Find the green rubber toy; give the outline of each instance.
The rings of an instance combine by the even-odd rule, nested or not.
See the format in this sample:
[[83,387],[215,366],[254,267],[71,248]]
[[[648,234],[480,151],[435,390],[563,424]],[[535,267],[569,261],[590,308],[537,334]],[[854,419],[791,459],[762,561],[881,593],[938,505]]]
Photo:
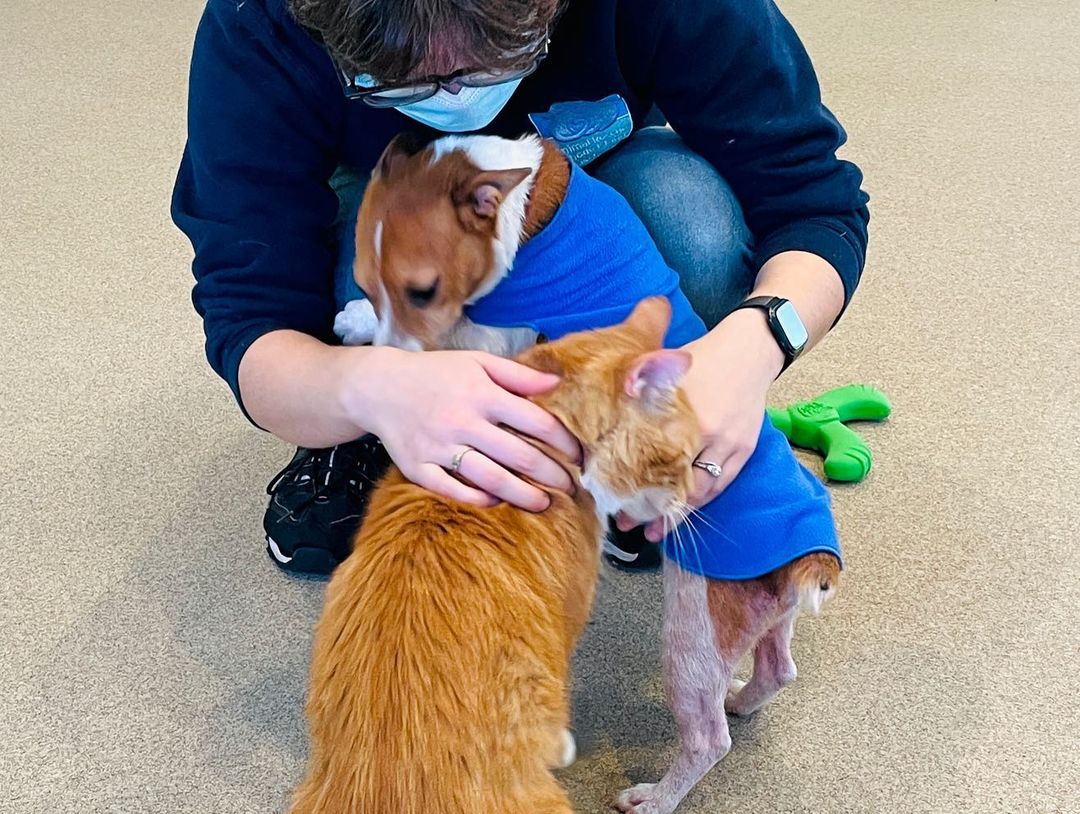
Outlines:
[[767,408],[768,415],[773,424],[796,446],[814,450],[824,455],[824,471],[827,478],[837,481],[860,482],[869,473],[872,463],[871,452],[859,435],[844,424],[849,421],[881,421],[890,415],[892,408],[886,396],[876,388],[864,385],[850,385],[831,390],[813,400],[794,404],[786,408]]

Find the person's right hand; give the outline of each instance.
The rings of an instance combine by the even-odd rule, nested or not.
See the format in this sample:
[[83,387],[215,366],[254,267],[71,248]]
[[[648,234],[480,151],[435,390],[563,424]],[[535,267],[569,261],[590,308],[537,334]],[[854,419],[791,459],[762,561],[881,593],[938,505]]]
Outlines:
[[[523,397],[551,391],[558,383],[557,377],[487,353],[467,351],[410,352],[380,347],[378,361],[368,368],[366,378],[347,390],[353,394],[347,407],[359,424],[377,435],[407,479],[432,491],[473,505],[490,506],[502,500],[531,511],[543,511],[551,502],[547,494],[516,476],[518,472],[540,483],[569,493],[574,485],[564,468],[532,445],[508,431],[506,427],[540,440],[579,462],[581,454],[577,440],[553,415]],[[458,474],[467,484],[448,473],[455,457],[468,447],[472,449],[461,458]]]

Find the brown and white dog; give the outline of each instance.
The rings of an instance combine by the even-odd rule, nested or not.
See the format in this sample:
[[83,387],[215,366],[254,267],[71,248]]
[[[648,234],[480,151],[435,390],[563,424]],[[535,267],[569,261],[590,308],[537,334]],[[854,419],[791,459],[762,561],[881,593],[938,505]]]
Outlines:
[[372,175],[357,217],[355,279],[370,299],[352,301],[336,318],[334,330],[348,344],[390,345],[409,350],[454,349],[482,350],[509,357],[536,343],[537,333],[529,328],[500,329],[476,325],[464,316],[464,308],[493,290],[508,272],[521,245],[545,227],[565,197],[570,177],[569,161],[554,144],[529,135],[516,140],[487,136],[444,137],[428,145],[417,145],[407,136],[398,136],[387,146]]

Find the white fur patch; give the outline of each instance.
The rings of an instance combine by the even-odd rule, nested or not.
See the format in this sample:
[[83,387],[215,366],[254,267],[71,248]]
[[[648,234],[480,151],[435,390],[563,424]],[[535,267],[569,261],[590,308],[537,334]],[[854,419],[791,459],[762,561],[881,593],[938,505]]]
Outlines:
[[631,495],[619,495],[607,487],[596,474],[594,467],[588,465],[582,474],[581,483],[594,499],[601,521],[605,523],[605,518],[622,512],[642,524],[650,522],[667,514],[669,510],[672,497],[670,491],[653,487],[648,487]]
[[439,139],[433,145],[433,161],[437,161],[448,153],[457,150],[463,151],[474,165],[485,171],[527,168],[533,173],[509,192],[499,208],[494,252],[495,262],[492,270],[465,304],[471,304],[493,290],[512,266],[521,242],[527,204],[543,154],[543,144],[537,136],[527,136],[514,140],[491,136],[450,136]]
[[801,610],[814,616],[820,615],[823,605],[835,594],[835,586],[831,585],[827,590],[823,591],[818,584],[814,583],[804,586],[799,590],[798,603]]
[[380,279],[379,286],[380,301],[385,304],[379,313],[374,335],[373,344],[380,346],[390,346],[409,351],[422,351],[423,347],[420,341],[414,337],[401,333],[395,324],[393,318],[393,310],[389,305],[389,299],[384,283]]
[[383,346],[393,344],[392,340],[394,333],[392,310],[389,306],[389,300],[386,288],[384,283],[380,278],[379,283],[379,297],[380,301],[383,305],[382,312],[378,315],[374,341],[375,344]]
[[482,351],[506,358],[510,358],[536,344],[537,332],[529,328],[503,328],[478,325],[466,317],[462,317],[460,321],[452,328],[445,338],[444,345],[445,349],[475,350]]
[[624,502],[623,498],[615,494],[599,481],[592,466],[587,466],[581,476],[581,484],[593,498],[598,516],[601,522],[602,526],[606,527],[608,517],[615,516],[620,510]]

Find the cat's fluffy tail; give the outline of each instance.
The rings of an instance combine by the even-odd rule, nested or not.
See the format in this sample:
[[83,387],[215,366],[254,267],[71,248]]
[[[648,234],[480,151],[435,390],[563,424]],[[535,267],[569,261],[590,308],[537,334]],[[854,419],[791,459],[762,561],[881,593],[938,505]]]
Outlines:
[[836,556],[822,552],[806,555],[790,565],[788,575],[789,584],[795,593],[798,605],[803,612],[818,616],[822,607],[834,594],[839,584],[840,566]]

